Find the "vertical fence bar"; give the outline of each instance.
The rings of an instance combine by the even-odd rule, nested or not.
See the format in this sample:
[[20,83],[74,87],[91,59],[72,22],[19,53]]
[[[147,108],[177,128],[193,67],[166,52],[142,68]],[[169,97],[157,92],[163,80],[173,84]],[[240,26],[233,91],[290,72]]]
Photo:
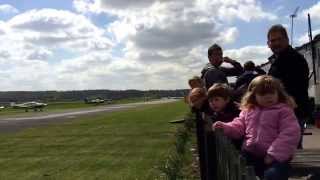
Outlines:
[[217,162],[218,163],[217,170],[217,176],[219,180],[256,180],[254,169],[252,166],[246,166],[246,164],[245,160],[240,154],[233,144],[227,137],[223,135],[223,131],[219,129],[215,131],[216,148]]
[[205,153],[205,137],[204,132],[203,121],[201,116],[201,112],[199,111],[197,111],[195,112],[196,116],[196,124],[197,142],[199,158],[200,174],[201,180],[207,180],[207,169]]

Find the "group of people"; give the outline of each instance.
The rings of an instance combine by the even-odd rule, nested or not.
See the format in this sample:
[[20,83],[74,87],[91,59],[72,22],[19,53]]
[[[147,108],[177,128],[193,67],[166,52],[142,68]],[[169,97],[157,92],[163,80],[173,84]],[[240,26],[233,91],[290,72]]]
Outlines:
[[[265,180],[283,180],[288,179],[289,173],[289,162],[292,158],[297,148],[302,148],[302,140],[303,124],[310,114],[309,100],[308,95],[309,69],[305,58],[289,45],[289,40],[286,29],[281,25],[273,25],[269,30],[267,36],[267,43],[273,54],[268,61],[271,64],[268,73],[265,72],[251,61],[246,62],[243,67],[240,63],[227,57],[223,57],[223,52],[221,47],[216,44],[212,45],[208,50],[208,55],[209,63],[205,66],[201,72],[201,77],[195,76],[188,81],[191,88],[188,100],[191,107],[200,111],[212,118],[209,118],[211,122],[206,122],[209,126],[209,131],[214,131],[217,129],[223,129],[224,134],[232,139],[236,143],[241,142],[240,147],[242,155],[247,158],[247,163],[254,166],[256,175]],[[231,87],[228,82],[227,76],[237,76],[236,83]],[[232,67],[221,67],[222,62],[231,64]]]

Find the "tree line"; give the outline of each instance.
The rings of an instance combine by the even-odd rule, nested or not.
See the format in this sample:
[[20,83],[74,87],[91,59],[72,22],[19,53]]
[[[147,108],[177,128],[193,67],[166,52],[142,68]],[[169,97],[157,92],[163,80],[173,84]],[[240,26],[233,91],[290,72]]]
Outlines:
[[4,91],[0,92],[0,103],[5,104],[11,102],[39,101],[46,102],[76,101],[83,100],[86,98],[97,98],[117,100],[121,99],[136,98],[152,98],[175,97],[182,97],[186,95],[188,91],[187,89],[179,89],[175,90],[148,90],[144,91],[140,90],[85,90],[63,91]]

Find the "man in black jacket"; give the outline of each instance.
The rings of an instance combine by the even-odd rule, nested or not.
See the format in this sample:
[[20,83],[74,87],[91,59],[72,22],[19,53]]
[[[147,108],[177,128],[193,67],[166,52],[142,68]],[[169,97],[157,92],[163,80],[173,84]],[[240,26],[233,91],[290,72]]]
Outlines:
[[[310,115],[309,100],[308,96],[309,68],[305,58],[289,45],[289,41],[287,33],[285,28],[281,25],[274,25],[269,29],[268,34],[268,45],[274,54],[270,58],[269,56],[269,61],[271,61],[271,66],[269,70],[268,74],[281,80],[288,94],[292,96],[295,100],[297,104],[297,108],[295,109],[295,113],[300,122],[301,128],[303,132],[303,123],[308,117]],[[302,148],[302,140],[299,146],[299,148]]]

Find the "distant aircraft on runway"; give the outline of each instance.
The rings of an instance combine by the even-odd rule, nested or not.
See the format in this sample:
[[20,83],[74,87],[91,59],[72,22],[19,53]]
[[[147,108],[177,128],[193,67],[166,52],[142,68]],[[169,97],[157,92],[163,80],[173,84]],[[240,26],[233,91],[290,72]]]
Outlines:
[[93,99],[85,98],[84,100],[86,104],[95,104],[96,105],[101,104],[105,102],[105,100],[101,98],[97,98]]
[[47,104],[34,101],[30,101],[32,102],[27,102],[19,104],[14,103],[14,102],[10,104],[12,108],[19,109],[23,109],[26,111],[24,112],[28,112],[29,109],[33,109],[35,111],[43,111],[43,108],[47,106]]

